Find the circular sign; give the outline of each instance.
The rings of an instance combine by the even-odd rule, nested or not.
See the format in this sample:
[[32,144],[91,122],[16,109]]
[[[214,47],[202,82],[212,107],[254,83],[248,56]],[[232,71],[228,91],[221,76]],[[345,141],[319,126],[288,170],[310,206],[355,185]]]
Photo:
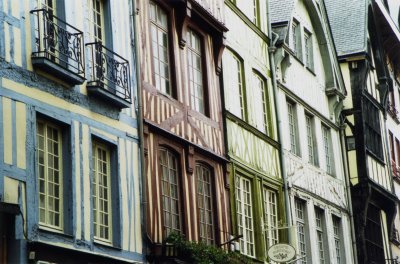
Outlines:
[[268,255],[271,260],[279,263],[286,262],[291,260],[295,257],[296,253],[295,248],[288,244],[281,243],[271,246],[268,250]]

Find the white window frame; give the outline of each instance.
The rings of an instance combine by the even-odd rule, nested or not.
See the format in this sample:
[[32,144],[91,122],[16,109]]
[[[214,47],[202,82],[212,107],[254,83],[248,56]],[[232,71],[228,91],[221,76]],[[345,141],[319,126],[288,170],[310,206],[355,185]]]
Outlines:
[[305,29],[304,30],[304,44],[305,62],[305,66],[309,69],[313,71],[314,70],[314,66],[313,47],[313,40],[312,33]]
[[332,145],[331,129],[327,126],[323,124],[322,125],[322,137],[323,145],[325,160],[325,169],[328,174],[334,176],[335,171],[334,168],[333,154]]
[[279,243],[278,217],[278,196],[276,192],[266,187],[263,187],[264,217],[264,221],[265,237],[267,249],[273,245]]
[[[112,192],[111,179],[111,151],[110,146],[96,140],[92,140],[92,163],[93,177],[91,186],[92,188],[92,204],[94,232],[94,240],[112,245],[112,235],[113,237],[112,222],[113,218],[112,211],[112,203],[111,196]],[[99,171],[99,162],[106,165],[106,171]],[[101,151],[105,157],[99,157],[98,151]],[[107,229],[103,236],[102,233],[101,228]],[[103,202],[103,210],[100,210],[100,203]],[[108,217],[108,221],[104,221],[104,217]],[[103,182],[104,177],[106,177],[106,183]],[[106,207],[104,207],[104,203],[108,203]],[[98,194],[103,193],[102,197]],[[106,190],[106,196],[104,194]]]
[[296,197],[294,201],[295,205],[296,227],[297,243],[297,251],[299,254],[298,258],[300,258],[298,263],[304,264],[308,263],[307,262],[307,252],[309,245],[308,246],[307,233],[306,218],[307,211],[306,206],[306,202],[297,198]]
[[244,236],[239,240],[241,253],[250,257],[255,257],[255,244],[254,225],[253,212],[252,181],[242,176],[237,175],[235,183],[236,183],[235,190],[236,188],[236,205],[237,217],[238,233]]
[[289,149],[291,153],[295,155],[300,156],[300,145],[298,137],[298,125],[297,114],[296,103],[295,103],[291,101],[287,100],[288,121],[289,133],[289,143],[290,141]]
[[318,151],[316,143],[315,129],[314,125],[315,119],[315,117],[307,113],[305,113],[306,127],[307,144],[308,154],[308,159],[309,163],[315,166],[318,166]]
[[323,210],[319,208],[315,207],[315,212],[316,230],[318,251],[319,261],[320,264],[324,264],[326,262],[327,256],[329,260],[329,253],[326,252],[325,248],[327,244],[325,240],[325,225],[324,210]]
[[[63,190],[64,186],[63,179],[63,171],[62,138],[61,128],[53,123],[46,120],[38,119],[37,121],[36,134],[37,140],[36,144],[37,152],[38,189],[39,225],[60,231],[63,231],[64,219],[63,210],[64,212],[64,201]],[[56,132],[58,141],[53,139],[53,141],[49,137],[49,128]],[[55,218],[58,213],[59,225],[55,224]],[[39,128],[42,124],[43,128],[43,134],[40,135]],[[42,194],[44,198],[44,206],[41,206],[41,198]],[[53,191],[49,191],[49,186],[52,182]],[[41,181],[44,181],[43,188],[43,193],[41,190]],[[59,210],[56,209],[56,200],[58,200],[59,206],[58,204]],[[58,171],[58,182],[55,180],[55,176]],[[41,152],[43,155],[43,162],[40,161]],[[57,144],[57,154],[55,151],[54,144]],[[51,178],[49,174],[50,170],[52,173],[52,181],[49,179]],[[42,213],[44,213],[44,221],[41,220]],[[48,144],[52,141],[52,146],[50,149]],[[40,138],[43,138],[43,147],[40,142],[41,142]],[[58,197],[56,194],[56,190],[58,184]],[[54,217],[53,221],[50,219],[52,214]],[[53,161],[48,158],[52,155]],[[43,170],[40,169],[41,165],[43,166]],[[53,208],[51,208],[51,204],[53,204]],[[55,165],[55,164],[57,164],[58,170]]]
[[342,255],[342,249],[343,251],[342,242],[342,237],[341,222],[341,218],[338,217],[334,215],[332,215],[333,231],[334,243],[335,249],[334,256],[336,260],[336,264],[340,264],[345,263],[343,258]]

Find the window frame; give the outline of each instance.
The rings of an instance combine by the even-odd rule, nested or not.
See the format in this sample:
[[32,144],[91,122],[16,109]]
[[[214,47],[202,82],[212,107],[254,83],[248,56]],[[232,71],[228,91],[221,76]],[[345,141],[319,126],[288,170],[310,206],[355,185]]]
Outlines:
[[[298,261],[302,264],[306,264],[307,262],[307,256],[310,249],[310,242],[308,232],[308,218],[307,214],[308,210],[306,201],[297,197],[294,198],[295,217],[296,225],[297,249],[302,258]],[[300,238],[299,234],[301,234],[304,240],[300,241],[299,236]],[[302,217],[299,217],[298,211],[299,213],[301,210]],[[300,227],[302,227],[302,231],[300,231]],[[304,246],[303,248],[301,245],[302,243]]]
[[[206,47],[207,43],[206,42],[207,34],[203,30],[193,23],[189,22],[187,26],[187,31],[183,34],[186,34],[186,46],[185,50],[186,58],[186,70],[185,70],[188,95],[188,100],[189,100],[188,104],[190,109],[205,116],[210,117],[210,112],[211,112],[209,100],[209,95],[208,76],[207,67],[206,67],[208,60],[206,51]],[[193,107],[191,99],[192,95],[192,89],[190,85],[189,74],[189,41],[187,38],[189,32],[193,32],[194,34],[198,36],[200,45],[201,65],[200,67],[202,76],[201,76],[203,95],[203,112],[201,112],[197,109]]]
[[[299,157],[301,157],[301,147],[299,138],[298,127],[298,126],[297,103],[290,99],[291,98],[286,98],[286,106],[288,117],[289,141],[290,145],[289,146],[289,152]],[[292,120],[293,124],[291,124],[291,117],[292,115]]]
[[[254,219],[255,215],[255,211],[253,183],[253,179],[248,178],[244,174],[237,172],[235,176],[235,197],[236,195],[235,202],[236,222],[238,233],[243,234],[243,237],[239,239],[240,249],[241,254],[245,255],[252,258],[256,258],[256,248],[255,221]],[[242,227],[242,231],[240,233],[241,228],[239,224],[239,215],[238,204],[239,200],[238,193],[238,188],[242,198],[244,190],[240,191],[241,186],[242,188],[241,179],[248,182],[249,190],[250,204],[251,208],[248,212],[252,214],[248,217],[251,219],[251,230],[250,228],[252,242],[247,239],[247,233],[243,232],[245,228],[244,223]],[[240,212],[243,224],[244,222],[246,217],[244,213],[244,207],[242,204]],[[253,251],[249,253],[247,247],[252,245]],[[242,252],[242,246],[246,250]],[[243,200],[239,201],[243,204]],[[238,182],[239,179],[239,184]]]
[[[319,167],[319,161],[318,156],[319,158],[318,151],[318,146],[316,138],[315,123],[315,117],[309,113],[305,112],[306,128],[307,143],[308,155],[308,162],[313,165],[317,167]],[[310,147],[312,152],[310,156],[310,154]]]
[[156,6],[164,11],[167,17],[167,39],[168,37],[167,43],[168,47],[167,52],[169,68],[169,78],[170,93],[165,93],[160,90],[156,87],[155,70],[153,48],[149,50],[151,58],[151,67],[152,75],[151,79],[153,87],[157,90],[157,92],[163,95],[174,99],[178,99],[176,84],[175,57],[174,41],[173,40],[174,37],[172,33],[173,31],[171,19],[173,18],[172,9],[165,3],[161,1],[157,0],[150,0],[148,6],[149,10],[148,19],[149,26],[148,33],[148,39],[151,45],[152,43],[151,30],[151,26],[152,22],[150,16],[150,8],[151,3],[155,4]]
[[253,82],[259,81],[259,83],[261,83],[263,87],[260,87],[254,84],[254,87],[257,87],[257,89],[261,88],[262,103],[263,117],[263,127],[262,131],[258,126],[257,121],[259,120],[254,120],[254,126],[263,133],[271,137],[273,136],[273,125],[272,116],[271,112],[272,112],[271,106],[270,93],[267,80],[261,73],[256,70],[253,70]]
[[321,124],[321,130],[323,146],[323,150],[325,158],[325,168],[324,168],[328,175],[335,176],[335,168],[334,155],[332,139],[332,132],[330,127],[322,123]]
[[253,17],[252,21],[254,25],[256,25],[259,29],[261,26],[261,19],[260,4],[260,0],[253,0]]
[[314,63],[313,44],[313,35],[310,31],[305,28],[304,29],[304,34],[303,32],[304,40],[304,60],[306,68],[314,72]]
[[[341,218],[337,216],[332,214],[332,224],[333,232],[334,252],[334,257],[336,260],[336,264],[346,263],[346,260],[344,252],[343,235],[342,223],[342,219]],[[336,227],[335,223],[339,223]]]
[[363,107],[363,122],[365,129],[365,137],[364,135],[365,142],[365,146],[368,153],[375,157],[380,161],[383,162],[384,157],[383,148],[382,138],[381,123],[380,111],[378,107],[368,98],[364,97],[362,105]]
[[291,23],[290,30],[291,31],[289,43],[290,43],[289,46],[293,52],[293,53],[297,59],[298,58],[301,62],[302,60],[302,43],[301,38],[302,40],[301,33],[301,23],[295,18],[293,18]]
[[[178,204],[178,212],[180,229],[179,232],[180,234],[184,234],[186,230],[185,229],[185,223],[183,202],[182,197],[184,197],[182,193],[182,189],[181,168],[182,170],[181,164],[182,164],[181,160],[182,154],[177,151],[169,145],[159,144],[157,148],[157,159],[160,161],[161,157],[161,151],[165,151],[170,153],[175,156],[176,160],[176,173],[178,188],[177,186]],[[158,161],[159,172],[160,171],[159,180],[157,184],[159,185],[160,195],[159,197],[160,201],[160,209],[163,215],[161,217],[162,233],[162,237],[165,238],[169,235],[166,229],[165,222],[164,212],[163,195],[163,184],[162,179],[163,175],[161,174],[162,170],[161,166],[161,162]]]
[[[215,199],[216,195],[215,194],[215,186],[216,188],[215,179],[214,168],[202,160],[197,160],[195,163],[195,175],[194,175],[196,178],[195,182],[196,194],[196,204],[198,226],[198,233],[199,241],[201,241],[209,245],[217,245],[219,241],[216,230],[218,225],[216,215],[215,217],[215,212],[217,212],[217,205]],[[212,230],[213,240],[210,244],[208,240],[208,238],[205,242],[202,240],[201,233],[201,226],[200,209],[198,204],[199,198],[198,187],[199,189],[199,184],[197,172],[197,167],[199,166],[206,169],[210,173],[209,178],[210,176],[210,199],[211,199],[210,203],[212,208],[211,209],[212,214],[211,215],[212,225],[211,232]]]
[[[279,243],[279,232],[278,228],[279,224],[279,215],[280,217],[279,210],[279,193],[275,190],[272,189],[267,186],[263,185],[265,186],[262,186],[262,192],[263,202],[262,200],[263,208],[264,227],[265,229],[264,234],[266,245],[266,250],[273,245],[277,243]],[[268,199],[270,197],[269,195],[273,193],[275,201],[274,207],[275,215],[266,212],[271,210],[270,204],[271,204],[269,200],[267,202],[266,191],[268,194]],[[268,225],[269,221],[265,219],[271,217],[271,216],[276,218],[276,222],[272,225]]]
[[315,206],[314,208],[316,228],[317,240],[317,246],[319,261],[320,264],[325,264],[323,263],[329,262],[329,250],[327,250],[328,243],[326,237],[327,234],[326,230],[325,215],[325,211],[319,207]]

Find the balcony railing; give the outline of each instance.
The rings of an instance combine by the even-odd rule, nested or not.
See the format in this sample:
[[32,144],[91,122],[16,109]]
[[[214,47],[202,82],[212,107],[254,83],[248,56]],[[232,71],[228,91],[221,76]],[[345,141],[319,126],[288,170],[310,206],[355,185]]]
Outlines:
[[33,66],[50,73],[55,76],[73,84],[80,84],[84,82],[84,55],[83,32],[53,15],[44,9],[39,9],[30,11],[35,17],[35,38],[36,50],[32,54],[32,62]]
[[112,51],[103,46],[101,42],[95,42],[86,44],[90,53],[90,78],[87,84],[88,91],[96,94],[107,99],[111,99],[118,107],[129,107],[131,100],[130,77],[130,71],[129,62],[125,59]]

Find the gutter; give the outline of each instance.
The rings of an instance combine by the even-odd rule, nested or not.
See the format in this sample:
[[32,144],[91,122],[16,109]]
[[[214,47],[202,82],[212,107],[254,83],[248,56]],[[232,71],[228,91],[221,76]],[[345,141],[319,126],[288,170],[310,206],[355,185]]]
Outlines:
[[[269,0],[267,6],[267,18],[268,34],[275,35],[272,39],[271,45],[268,49],[270,62],[270,66],[272,82],[272,91],[274,99],[274,105],[277,121],[276,119],[277,125],[277,141],[281,143],[282,127],[282,123],[281,114],[277,106],[278,101],[277,100],[278,90],[276,76],[276,70],[274,53],[276,52],[276,44],[280,36],[272,31],[270,16],[270,11]],[[290,201],[289,192],[288,182],[286,174],[286,169],[284,165],[284,156],[282,146],[280,143],[280,150],[279,148],[280,156],[280,164],[282,176],[284,184],[284,191],[286,219],[287,226],[289,227],[288,234],[288,243],[292,242],[291,241],[291,230],[290,228],[292,224],[290,205]]]
[[137,99],[137,108],[135,109],[137,117],[138,122],[139,136],[139,152],[140,160],[139,164],[140,170],[140,180],[141,186],[140,190],[141,194],[141,217],[142,239],[143,244],[142,247],[142,251],[143,259],[145,260],[147,252],[147,203],[147,195],[146,191],[147,181],[146,175],[144,167],[145,162],[144,153],[144,148],[143,117],[141,85],[140,70],[140,65],[137,28],[136,17],[138,14],[138,10],[136,10],[136,0],[132,0],[131,21],[132,26],[131,29],[131,36],[135,37],[130,46],[134,46],[134,54],[132,54],[135,64]]

